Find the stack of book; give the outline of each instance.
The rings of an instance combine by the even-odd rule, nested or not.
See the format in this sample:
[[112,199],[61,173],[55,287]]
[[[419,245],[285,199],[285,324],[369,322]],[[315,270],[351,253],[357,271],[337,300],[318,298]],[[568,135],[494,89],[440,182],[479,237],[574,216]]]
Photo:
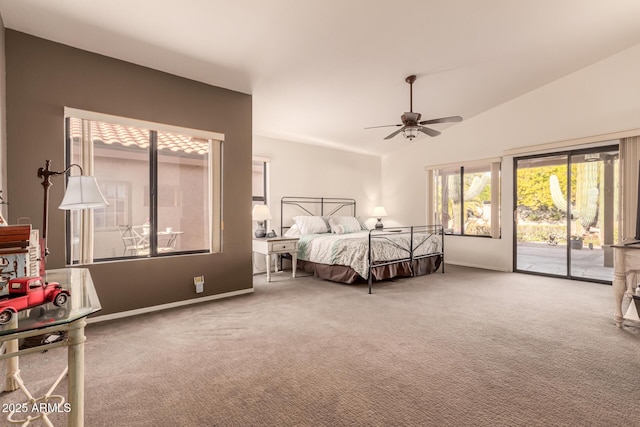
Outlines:
[[29,276],[37,276],[42,274],[40,268],[41,264],[41,259],[39,239],[39,234],[38,230],[32,230],[30,224],[24,225],[14,225],[0,226],[0,295],[4,295],[8,293],[6,285],[10,279],[18,277]]

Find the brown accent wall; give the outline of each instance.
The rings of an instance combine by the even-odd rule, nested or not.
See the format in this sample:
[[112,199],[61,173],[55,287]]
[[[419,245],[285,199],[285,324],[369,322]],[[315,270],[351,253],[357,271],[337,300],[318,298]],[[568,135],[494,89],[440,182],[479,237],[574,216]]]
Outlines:
[[[5,35],[4,37],[5,27],[1,15],[0,17],[0,189],[2,197],[6,200],[8,197],[7,181],[6,140],[6,95],[6,81],[5,77],[6,73],[5,60]],[[8,220],[7,204],[0,204],[0,213]]]
[[[223,166],[223,253],[169,257],[97,264],[89,266],[103,307],[101,314],[107,314],[250,288],[252,284],[251,253],[251,213],[252,97],[248,95],[212,86],[46,40],[12,30],[6,30],[7,173],[10,199],[9,222],[14,224],[20,216],[31,217],[34,228],[42,228],[43,191],[36,171],[50,158],[54,170],[64,169],[65,144],[64,139],[64,106],[102,113],[221,133],[225,135]],[[56,208],[63,196],[63,177],[56,177],[51,188],[49,218],[48,246],[51,252],[46,268],[64,268],[65,234],[64,212]],[[195,294],[193,276],[205,275],[205,293]]]

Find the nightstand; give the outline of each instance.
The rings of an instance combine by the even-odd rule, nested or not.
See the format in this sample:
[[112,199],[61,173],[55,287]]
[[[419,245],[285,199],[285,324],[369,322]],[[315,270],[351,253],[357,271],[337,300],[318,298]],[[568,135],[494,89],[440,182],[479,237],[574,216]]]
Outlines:
[[[253,252],[259,253],[266,256],[267,276],[267,282],[270,282],[271,276],[271,255],[287,253],[291,254],[292,258],[292,277],[295,279],[296,271],[298,244],[298,238],[280,237],[276,237],[272,238],[253,238]],[[275,272],[278,272],[277,261],[276,259],[275,268]]]

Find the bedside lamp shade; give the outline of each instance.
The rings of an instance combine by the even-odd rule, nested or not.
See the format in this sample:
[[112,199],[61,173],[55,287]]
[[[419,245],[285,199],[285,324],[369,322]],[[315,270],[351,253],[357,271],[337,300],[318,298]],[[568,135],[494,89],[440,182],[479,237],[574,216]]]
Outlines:
[[265,237],[266,233],[265,222],[268,220],[272,219],[270,211],[267,205],[261,204],[263,205],[255,205],[252,212],[252,219],[258,222],[258,228],[255,232],[255,236],[259,238],[261,237]]
[[377,218],[377,223],[375,224],[375,228],[378,229],[382,229],[383,225],[380,218],[388,216],[387,215],[387,213],[384,207],[380,206],[374,208],[372,215]]
[[272,219],[272,217],[270,213],[270,211],[267,205],[257,205],[253,207],[252,216],[253,220],[259,221],[263,221]]
[[374,208],[373,213],[372,215],[377,218],[385,217],[388,216],[386,211],[384,207],[380,206]]

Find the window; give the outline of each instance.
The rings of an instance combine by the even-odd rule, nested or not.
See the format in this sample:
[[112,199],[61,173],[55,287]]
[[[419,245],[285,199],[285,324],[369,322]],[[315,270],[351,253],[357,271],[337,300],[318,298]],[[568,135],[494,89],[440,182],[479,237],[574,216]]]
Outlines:
[[252,164],[252,198],[253,204],[266,204],[267,202],[266,198],[267,190],[267,160],[259,158],[254,158]]
[[206,252],[219,252],[221,248],[221,167],[222,135],[213,133],[127,119],[68,109],[66,121],[68,164],[76,163],[82,166],[85,174],[95,176],[109,206],[91,211],[71,211],[68,217],[67,240],[67,263],[71,264],[118,259]]
[[[259,204],[267,204],[267,175],[268,159],[258,157],[254,157],[252,164],[252,207]],[[253,229],[259,228],[257,222],[253,220]]]
[[100,188],[105,198],[109,204],[106,208],[96,211],[94,215],[94,229],[99,230],[105,230],[112,229],[121,224],[127,224],[131,223],[130,214],[131,186],[131,182],[111,181],[104,180],[100,182]]
[[[251,169],[252,173],[251,186],[252,187],[251,194],[252,195],[251,199],[252,201],[251,206],[252,210],[255,205],[264,205],[268,204],[267,195],[267,188],[269,159],[262,157],[253,157],[253,164]],[[253,228],[254,230],[258,228],[258,222],[253,220]],[[265,227],[269,227],[268,222],[265,222]],[[272,211],[270,215],[274,215]]]
[[461,165],[444,165],[428,169],[430,181],[429,185],[431,205],[430,211],[434,212],[436,223],[443,225],[446,234],[492,237],[496,238],[500,237],[499,217],[499,179],[500,163],[496,161],[482,161]]

